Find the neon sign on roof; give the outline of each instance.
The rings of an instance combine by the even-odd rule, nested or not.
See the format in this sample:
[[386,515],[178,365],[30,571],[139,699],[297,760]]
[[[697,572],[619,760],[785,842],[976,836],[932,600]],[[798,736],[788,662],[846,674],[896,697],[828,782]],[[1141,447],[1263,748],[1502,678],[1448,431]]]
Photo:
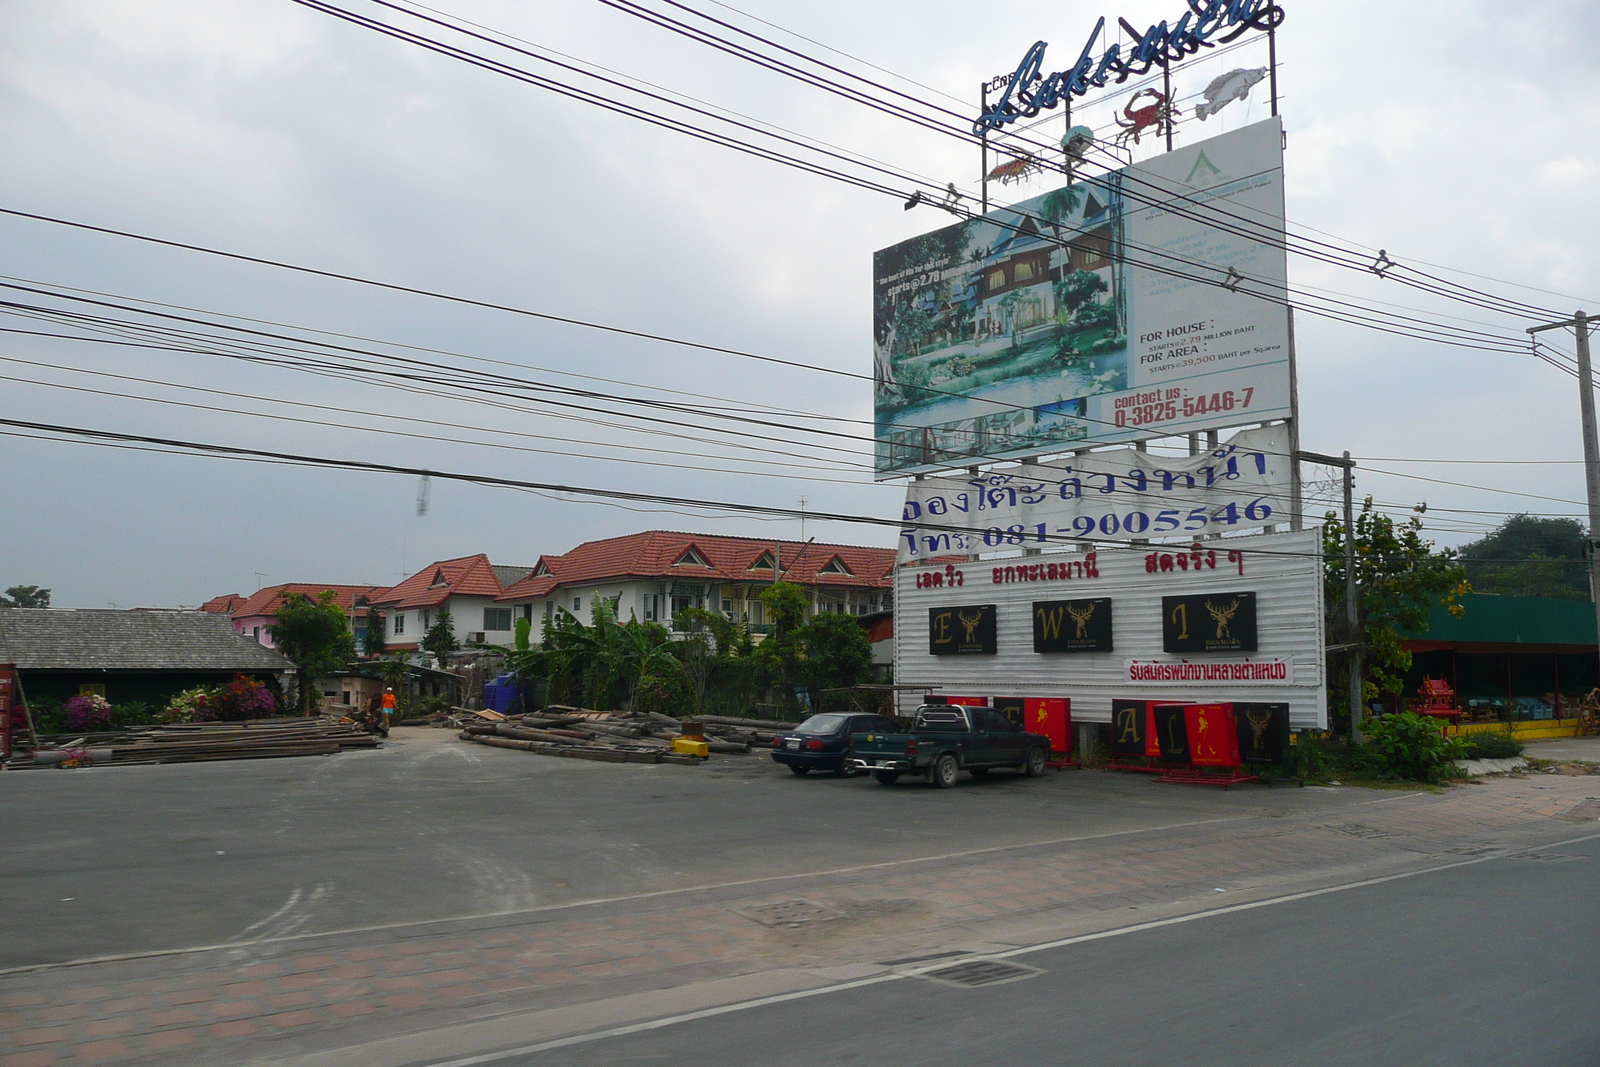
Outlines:
[[1095,49],[1106,24],[1102,16],[1074,64],[1068,69],[1042,75],[1046,41],[1035,42],[1007,81],[1005,89],[974,123],[974,133],[979,135],[1054,107],[1069,96],[1076,96],[1179,61],[1206,48],[1233,41],[1249,30],[1271,30],[1283,21],[1284,11],[1269,0],[1187,0],[1190,10],[1171,26],[1164,20],[1141,32],[1120,17],[1120,25],[1134,41],[1125,56],[1119,43],[1114,43],[1096,58]]

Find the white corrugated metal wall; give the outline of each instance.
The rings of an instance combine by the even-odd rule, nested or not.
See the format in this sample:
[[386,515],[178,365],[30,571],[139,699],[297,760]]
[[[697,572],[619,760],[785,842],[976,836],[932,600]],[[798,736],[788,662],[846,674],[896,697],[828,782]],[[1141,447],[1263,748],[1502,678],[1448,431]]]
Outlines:
[[[1324,617],[1320,530],[1310,530],[1200,542],[1201,553],[1215,553],[1215,565],[1148,573],[1145,558],[1151,553],[1178,554],[1180,545],[1100,546],[1095,553],[1099,577],[1081,576],[1084,552],[1065,552],[936,566],[927,564],[896,570],[895,681],[907,685],[936,685],[944,695],[1070,697],[1074,722],[1109,722],[1112,698],[1206,702],[1237,701],[1289,702],[1292,727],[1327,728],[1324,666]],[[1255,592],[1259,648],[1253,653],[1170,654],[1163,651],[1161,617],[1163,595]],[[1035,654],[1032,625],[1034,601],[1111,597],[1114,651]],[[1254,661],[1278,659],[1292,662],[1292,681],[1264,683],[1216,682],[1130,682],[1126,662],[1131,659],[1169,663],[1236,663],[1247,658]],[[928,609],[989,605],[997,607],[997,654],[930,655]],[[1042,567],[1037,580],[995,581],[996,568]],[[919,588],[918,575],[938,572],[940,585]],[[1051,564],[1059,576],[1069,562],[1071,577],[1049,578]],[[1229,552],[1242,552],[1243,561],[1228,561]],[[904,694],[906,706],[914,706],[916,694]]]

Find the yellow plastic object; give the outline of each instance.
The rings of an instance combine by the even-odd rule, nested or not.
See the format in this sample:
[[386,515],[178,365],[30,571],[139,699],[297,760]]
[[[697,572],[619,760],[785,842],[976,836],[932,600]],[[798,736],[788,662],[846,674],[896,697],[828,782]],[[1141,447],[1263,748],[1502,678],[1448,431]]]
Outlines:
[[709,744],[704,741],[681,736],[673,739],[673,749],[674,753],[706,758],[709,753]]

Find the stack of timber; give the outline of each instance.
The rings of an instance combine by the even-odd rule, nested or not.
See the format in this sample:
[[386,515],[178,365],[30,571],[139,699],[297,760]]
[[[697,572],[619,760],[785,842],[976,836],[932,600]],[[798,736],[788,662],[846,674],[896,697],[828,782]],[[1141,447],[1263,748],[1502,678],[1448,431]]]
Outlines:
[[[555,705],[517,717],[498,717],[501,721],[463,721],[460,737],[466,741],[548,755],[618,763],[670,763],[691,765],[703,762],[700,758],[672,752],[672,739],[685,735],[683,721],[662,714],[611,712]],[[748,754],[753,744],[770,745],[773,730],[790,724],[710,716],[695,720],[703,726],[703,737],[711,753]]]
[[351,723],[329,716],[314,718],[288,718],[143,727],[53,740],[33,751],[30,758],[14,759],[8,767],[67,767],[190,762],[335,754],[341,750],[379,747],[379,739]]

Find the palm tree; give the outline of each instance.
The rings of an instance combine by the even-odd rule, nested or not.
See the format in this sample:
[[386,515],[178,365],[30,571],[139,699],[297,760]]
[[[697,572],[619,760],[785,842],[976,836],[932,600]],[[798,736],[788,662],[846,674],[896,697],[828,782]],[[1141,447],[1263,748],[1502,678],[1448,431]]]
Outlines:
[[1047,193],[1041,200],[1039,209],[1041,217],[1051,225],[1058,238],[1061,232],[1061,221],[1079,208],[1084,200],[1082,187],[1067,186]]

